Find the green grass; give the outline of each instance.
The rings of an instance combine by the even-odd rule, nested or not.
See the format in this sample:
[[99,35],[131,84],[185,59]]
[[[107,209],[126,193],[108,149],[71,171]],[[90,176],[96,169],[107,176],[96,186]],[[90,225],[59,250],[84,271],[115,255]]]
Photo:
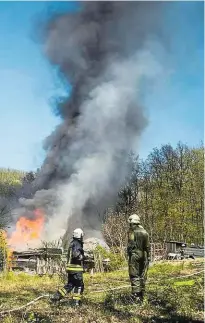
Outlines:
[[[47,299],[43,299],[29,307],[18,312],[13,313],[0,317],[0,322],[5,323],[21,323],[25,322],[36,323],[58,323],[62,322],[77,323],[117,323],[121,322],[136,323],[149,323],[203,322],[203,273],[199,275],[180,279],[180,276],[184,276],[199,271],[203,270],[203,262],[196,261],[172,262],[162,262],[154,265],[149,269],[145,299],[143,305],[134,305],[130,297],[130,288],[111,290],[106,292],[103,290],[112,289],[120,286],[129,285],[129,281],[127,271],[118,271],[107,273],[99,273],[92,276],[85,274],[85,289],[83,305],[78,311],[68,307],[70,296],[66,297],[65,301],[59,306],[54,306],[50,305]],[[57,277],[49,278],[48,276],[40,277],[21,273],[19,274],[9,273],[0,277],[0,311],[20,306],[43,294],[52,293],[62,284],[61,280]]]
[[191,286],[195,284],[195,280],[188,280],[186,281],[180,281],[174,282],[174,286]]

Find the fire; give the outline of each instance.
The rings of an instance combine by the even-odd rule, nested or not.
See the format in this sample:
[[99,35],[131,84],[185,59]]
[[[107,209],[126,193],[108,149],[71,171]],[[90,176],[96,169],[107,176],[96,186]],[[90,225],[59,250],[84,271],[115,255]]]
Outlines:
[[44,225],[45,217],[44,218],[44,214],[41,209],[37,209],[32,213],[34,213],[34,217],[33,219],[29,219],[23,216],[19,218],[18,222],[17,220],[15,231],[13,231],[9,239],[8,240],[8,245],[11,247],[17,249],[15,248],[27,247],[31,244],[33,245],[40,240]]

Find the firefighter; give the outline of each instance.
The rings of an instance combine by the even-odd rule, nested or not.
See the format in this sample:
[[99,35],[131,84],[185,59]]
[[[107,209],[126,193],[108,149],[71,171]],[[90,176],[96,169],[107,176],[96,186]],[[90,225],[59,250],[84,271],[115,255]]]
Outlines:
[[136,214],[134,214],[129,217],[129,221],[130,227],[128,233],[128,248],[127,246],[128,259],[129,275],[131,283],[133,300],[138,302],[142,302],[143,300],[145,288],[146,276],[150,259],[150,249],[149,236],[145,229],[140,225],[140,217]]
[[84,267],[84,260],[83,239],[83,235],[84,235],[83,231],[79,228],[78,228],[74,230],[73,235],[73,239],[71,242],[68,250],[67,265],[68,280],[66,285],[62,288],[61,288],[55,293],[51,299],[52,302],[56,302],[61,300],[66,294],[71,292],[72,290],[73,292],[73,306],[77,306],[81,305],[81,299],[84,289],[83,275]]

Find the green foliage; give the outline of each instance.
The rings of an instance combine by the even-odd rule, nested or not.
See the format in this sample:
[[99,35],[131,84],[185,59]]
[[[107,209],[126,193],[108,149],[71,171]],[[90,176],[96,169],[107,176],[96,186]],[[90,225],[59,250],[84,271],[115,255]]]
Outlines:
[[193,280],[187,280],[183,281],[180,281],[174,282],[174,286],[191,286],[195,284],[195,281]]
[[2,230],[0,230],[0,270],[4,270],[6,268],[7,262],[8,247],[7,245],[5,232]]
[[6,196],[11,192],[11,188],[21,186],[23,178],[25,174],[26,173],[17,170],[5,169],[1,168],[0,171],[0,196]]
[[136,212],[141,216],[142,224],[149,231],[151,242],[163,242],[167,240],[177,240],[189,243],[193,242],[197,244],[203,245],[204,234],[203,229],[204,201],[204,150],[203,146],[196,148],[190,148],[182,143],[178,143],[177,147],[173,148],[170,144],[164,145],[159,149],[155,148],[144,161],[133,159],[132,175],[130,180],[119,193],[119,201],[113,213],[117,212],[128,216],[132,212]]
[[154,266],[150,267],[149,272],[150,277],[155,277],[155,278],[162,275],[165,277],[166,277],[171,274],[171,275],[174,273],[178,275],[180,274],[180,272],[183,268],[183,264],[182,262],[177,264],[173,263],[165,263],[161,262],[163,263],[156,263]]
[[18,190],[22,185],[25,182],[31,181],[34,177],[34,175],[32,172],[28,173],[16,170],[8,169],[1,168],[0,171],[0,229],[5,229],[8,225],[10,221],[13,202],[19,198],[18,193],[17,195]]
[[165,313],[169,313],[169,316],[173,317],[173,322],[177,322],[177,317],[185,318],[181,322],[187,322],[187,319],[191,320],[194,316],[196,319],[200,312],[203,312],[203,297],[199,294],[199,290],[198,286],[193,284],[179,287],[175,287],[168,283],[166,286],[159,286],[159,288],[149,292],[149,302],[159,308],[165,307]]
[[124,267],[128,264],[127,263],[124,257],[119,253],[112,252],[107,250],[101,246],[97,246],[95,250],[95,252],[96,252],[101,255],[103,259],[109,258],[110,260],[109,267],[111,271],[119,269]]
[[17,188],[21,186],[22,182],[23,172],[15,171],[17,170],[4,169],[0,169],[0,229],[4,229],[8,224],[10,220],[10,212],[11,210],[10,199],[15,198],[16,190]]
[[[7,241],[7,235],[5,231],[1,229],[0,230],[0,270],[8,270],[10,265],[11,257],[12,253],[10,249],[9,248]],[[7,271],[4,272],[8,273]]]

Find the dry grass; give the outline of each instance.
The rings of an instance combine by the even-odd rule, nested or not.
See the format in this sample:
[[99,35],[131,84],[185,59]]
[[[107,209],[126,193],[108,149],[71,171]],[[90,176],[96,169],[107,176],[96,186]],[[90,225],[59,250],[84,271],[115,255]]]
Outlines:
[[[64,300],[60,306],[54,306],[49,304],[48,299],[43,299],[24,310],[0,317],[0,322],[5,323],[21,323],[25,322],[36,323],[58,323],[62,322],[77,323],[111,323],[128,322],[132,323],[137,322],[141,323],[192,322],[203,322],[203,274],[183,279],[187,283],[175,287],[174,282],[181,280],[177,277],[169,281],[169,278],[193,273],[203,269],[203,261],[196,261],[172,262],[162,262],[151,267],[149,271],[146,296],[143,306],[136,305],[131,302],[129,288],[107,292],[95,293],[96,290],[103,290],[129,284],[128,276],[126,271],[119,271],[102,274],[96,274],[91,277],[87,273],[85,276],[85,290],[83,306],[79,309],[75,310],[69,307],[69,296]],[[16,274],[10,273],[1,277],[0,282],[0,311],[20,306],[43,294],[52,293],[62,284],[58,277],[49,278],[48,276],[44,277],[33,276],[25,274]],[[36,318],[32,320],[25,317],[31,314],[35,314]],[[190,279],[195,281],[193,285],[189,284]]]

